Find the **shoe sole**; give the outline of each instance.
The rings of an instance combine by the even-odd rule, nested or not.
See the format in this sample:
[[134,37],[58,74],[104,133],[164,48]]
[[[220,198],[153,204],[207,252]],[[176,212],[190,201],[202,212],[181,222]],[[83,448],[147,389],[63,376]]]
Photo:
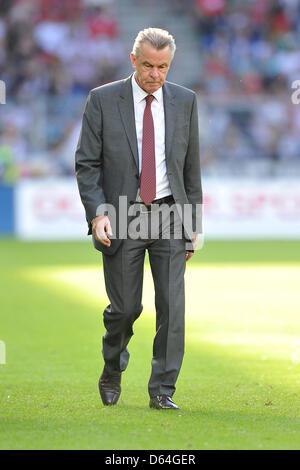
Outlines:
[[154,404],[153,405],[150,401],[149,407],[152,409],[163,410],[179,410],[180,408],[178,407],[174,408],[176,407],[160,407]]

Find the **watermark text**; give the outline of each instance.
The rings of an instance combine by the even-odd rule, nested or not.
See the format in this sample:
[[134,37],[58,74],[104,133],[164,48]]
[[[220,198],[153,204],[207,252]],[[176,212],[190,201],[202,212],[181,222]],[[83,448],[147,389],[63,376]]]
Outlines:
[[6,364],[6,346],[4,342],[5,341],[0,340],[0,365]]
[[0,104],[6,104],[6,89],[5,82],[2,80],[0,80]]

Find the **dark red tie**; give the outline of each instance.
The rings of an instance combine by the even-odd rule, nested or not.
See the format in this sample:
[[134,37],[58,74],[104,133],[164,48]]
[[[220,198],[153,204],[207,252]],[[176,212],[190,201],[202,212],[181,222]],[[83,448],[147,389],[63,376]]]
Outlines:
[[146,106],[144,111],[143,122],[142,154],[142,166],[140,180],[140,197],[147,206],[152,202],[156,195],[156,176],[155,153],[154,126],[151,108],[151,104],[154,98],[153,94],[146,97]]

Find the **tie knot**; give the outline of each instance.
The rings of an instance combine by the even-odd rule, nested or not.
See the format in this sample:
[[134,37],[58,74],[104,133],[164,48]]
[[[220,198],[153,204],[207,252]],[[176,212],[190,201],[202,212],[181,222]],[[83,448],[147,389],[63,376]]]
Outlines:
[[147,95],[145,99],[146,99],[146,104],[147,106],[151,105],[152,101],[154,100],[154,96],[152,95]]

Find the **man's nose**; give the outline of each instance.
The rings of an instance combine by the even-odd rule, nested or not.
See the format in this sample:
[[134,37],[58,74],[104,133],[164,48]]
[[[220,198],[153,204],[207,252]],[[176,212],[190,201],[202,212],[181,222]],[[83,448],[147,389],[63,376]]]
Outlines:
[[159,77],[159,73],[157,69],[153,69],[152,68],[151,73],[152,78],[157,78]]

